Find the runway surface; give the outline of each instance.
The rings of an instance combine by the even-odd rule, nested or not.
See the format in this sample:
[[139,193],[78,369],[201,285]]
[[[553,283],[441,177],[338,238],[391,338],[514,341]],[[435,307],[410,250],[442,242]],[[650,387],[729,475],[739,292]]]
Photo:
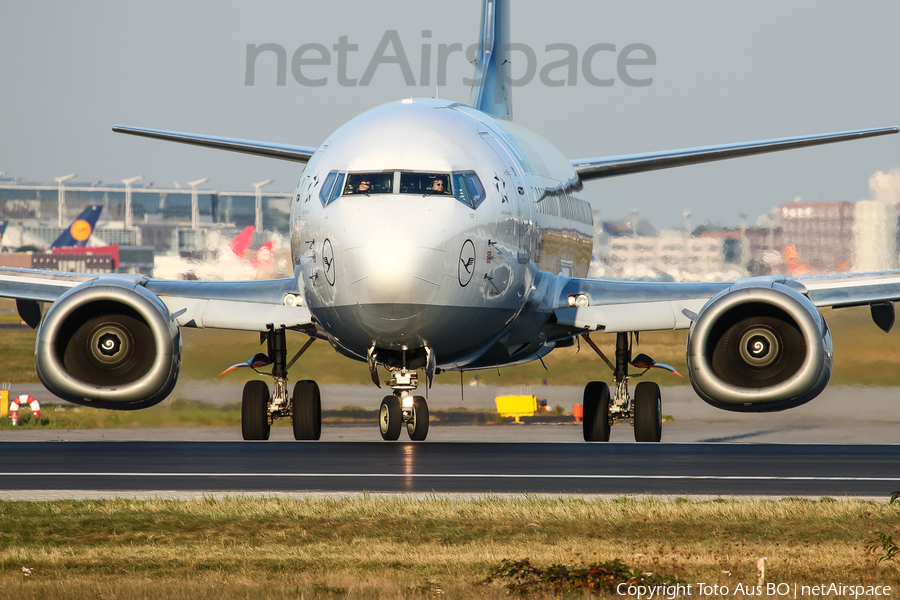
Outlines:
[[302,492],[471,493],[604,494],[865,496],[886,498],[900,487],[900,445],[744,444],[696,444],[476,443],[268,442],[1,442],[0,451],[6,459],[0,473],[0,490],[80,490],[131,491],[176,490],[198,492]]
[[[322,442],[293,442],[290,427],[273,427],[271,442],[242,443],[240,428],[201,428],[48,430],[42,429],[0,431],[0,448],[5,464],[0,469],[0,498],[33,499],[138,496],[186,497],[218,492],[237,493],[337,494],[361,492],[479,494],[493,493],[656,494],[704,496],[864,496],[886,499],[900,487],[900,402],[900,388],[830,388],[809,404],[777,414],[740,414],[717,410],[700,401],[689,387],[664,389],[664,412],[676,418],[663,426],[663,444],[635,444],[631,426],[613,426],[611,444],[584,444],[580,424],[461,426],[433,422],[427,443],[383,443],[376,424],[354,425],[323,424]],[[492,407],[499,389],[468,389],[462,403],[458,388],[435,386],[428,404],[443,410],[462,405],[472,410]],[[346,386],[324,386],[323,407],[333,409],[348,405],[370,406],[371,389]],[[578,399],[581,389],[548,387],[534,391],[554,405]],[[233,398],[232,390],[214,386],[204,391],[219,398]]]

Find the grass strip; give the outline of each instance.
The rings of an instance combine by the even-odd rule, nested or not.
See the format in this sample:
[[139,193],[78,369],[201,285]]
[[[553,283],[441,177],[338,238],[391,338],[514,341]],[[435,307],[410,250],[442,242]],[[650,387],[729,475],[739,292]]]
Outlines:
[[[762,500],[668,501],[631,499],[599,500],[536,497],[463,500],[440,497],[417,499],[365,495],[357,498],[305,499],[226,499],[0,502],[0,585],[8,598],[184,598],[189,600],[252,598],[504,598],[509,592],[501,569],[523,564],[537,572],[575,576],[591,565],[615,565],[646,577],[730,586],[732,598],[737,584],[756,586],[758,558],[767,557],[766,581],[794,584],[892,585],[896,598],[900,573],[896,559],[885,559],[878,535],[895,536],[900,529],[899,505],[861,500]],[[524,589],[528,597],[588,597],[590,589]]]

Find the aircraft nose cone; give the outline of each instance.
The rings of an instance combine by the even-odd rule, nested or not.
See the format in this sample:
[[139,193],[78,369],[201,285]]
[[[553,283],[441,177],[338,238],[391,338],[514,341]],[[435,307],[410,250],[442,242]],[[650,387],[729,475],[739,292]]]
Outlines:
[[404,227],[382,227],[379,219],[364,219],[361,227],[358,222],[354,232],[345,232],[347,246],[347,287],[351,299],[368,313],[386,319],[408,319],[418,314],[435,300],[441,285],[445,254],[442,250],[427,246],[440,241],[429,234],[429,227],[420,227],[416,220],[406,221]]

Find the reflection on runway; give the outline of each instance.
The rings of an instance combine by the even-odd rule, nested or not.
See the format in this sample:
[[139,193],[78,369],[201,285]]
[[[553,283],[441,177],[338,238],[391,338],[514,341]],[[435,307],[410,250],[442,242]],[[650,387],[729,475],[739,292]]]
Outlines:
[[28,456],[28,461],[7,462],[0,475],[0,490],[168,490],[254,492],[353,492],[520,493],[725,495],[888,496],[900,486],[900,445],[685,444],[457,443],[199,442],[1,442],[0,449],[4,456]]

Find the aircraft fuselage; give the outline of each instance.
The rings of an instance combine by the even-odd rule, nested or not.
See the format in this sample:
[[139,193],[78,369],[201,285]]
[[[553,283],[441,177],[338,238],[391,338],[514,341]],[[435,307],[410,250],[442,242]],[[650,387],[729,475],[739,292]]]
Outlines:
[[[533,359],[552,350],[554,343],[534,343],[553,307],[540,291],[541,281],[559,274],[585,278],[590,264],[593,230],[590,206],[583,198],[582,184],[568,160],[543,138],[513,123],[498,120],[469,107],[443,100],[417,99],[388,104],[366,112],[337,130],[317,151],[304,170],[292,204],[292,253],[307,305],[338,350],[362,361],[373,346],[383,359],[406,349],[410,360],[424,359],[424,348],[431,348],[442,368],[476,368]],[[430,188],[440,179],[439,192]]]

